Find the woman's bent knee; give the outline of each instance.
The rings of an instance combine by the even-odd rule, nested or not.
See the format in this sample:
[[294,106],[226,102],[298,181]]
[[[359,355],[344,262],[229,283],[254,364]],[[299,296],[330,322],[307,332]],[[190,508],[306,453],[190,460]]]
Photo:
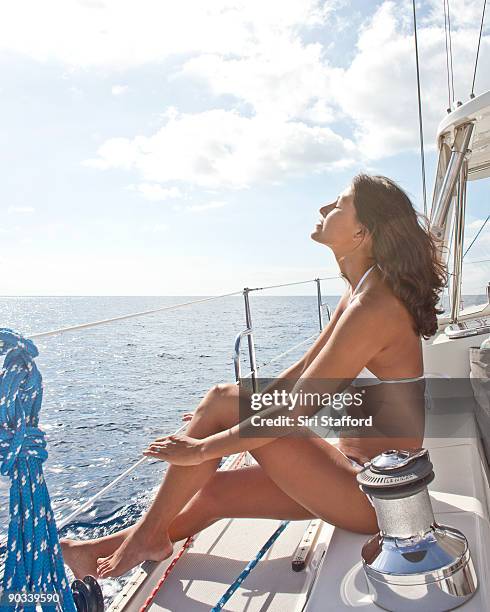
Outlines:
[[233,397],[233,394],[236,393],[236,385],[229,383],[219,383],[212,386],[206,395],[206,399],[212,400],[214,402],[219,402],[227,399]]
[[219,383],[213,386],[214,393],[219,397],[224,398],[234,397],[238,395],[238,386],[233,383]]
[[199,405],[196,410],[196,414],[203,415],[216,421],[217,424],[223,427],[229,427],[236,423],[238,419],[238,404],[239,396],[237,384],[229,383],[221,383],[215,385],[209,390],[204,399]]

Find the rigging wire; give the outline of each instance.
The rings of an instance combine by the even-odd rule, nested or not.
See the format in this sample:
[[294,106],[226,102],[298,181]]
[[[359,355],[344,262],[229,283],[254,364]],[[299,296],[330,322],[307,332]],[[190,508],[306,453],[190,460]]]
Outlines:
[[471,93],[469,98],[474,98],[474,91],[476,76],[479,57],[480,46],[481,42],[483,28],[485,15],[486,5],[486,0],[484,0],[481,20],[479,36],[476,55],[475,62],[474,72],[473,76]]
[[419,128],[420,149],[423,195],[424,211],[424,215],[427,215],[427,198],[426,183],[425,160],[424,150],[423,125],[420,80],[419,56],[418,51],[417,25],[415,0],[412,0],[413,11],[414,33],[415,52],[416,64],[417,86],[418,106]]
[[[465,251],[462,258],[463,260],[474,244],[490,219],[490,213],[483,222],[480,228],[468,247]],[[448,276],[448,283],[444,289],[441,298],[441,302],[444,298],[444,296],[447,288],[448,292],[447,297],[449,301],[449,282],[450,278],[454,279],[456,274],[447,270]],[[486,263],[490,263],[490,259],[482,259],[478,260],[470,261],[465,262],[465,265],[477,264]],[[452,235],[449,249],[448,262],[449,260],[452,247]]]
[[455,94],[454,83],[453,57],[452,48],[452,34],[451,27],[450,8],[450,4],[449,0],[445,0],[447,1],[447,19],[448,23],[449,45],[450,67],[451,76],[452,96],[452,103],[454,103]]
[[466,262],[466,265],[476,264],[485,263],[490,263],[490,259],[483,259],[479,260],[474,260]]
[[[474,260],[465,262],[466,267],[467,266],[473,264],[490,263],[490,259],[483,259],[479,260]],[[452,272],[448,272],[448,273],[450,276],[454,276],[456,275]]]
[[444,12],[445,34],[445,39],[446,61],[447,80],[448,96],[448,104],[447,113],[451,112],[451,95],[450,78],[449,55],[448,40],[447,21],[446,0],[443,0]]
[[486,218],[479,230],[466,250],[463,255],[463,259],[471,248],[483,230],[490,218],[490,213]]

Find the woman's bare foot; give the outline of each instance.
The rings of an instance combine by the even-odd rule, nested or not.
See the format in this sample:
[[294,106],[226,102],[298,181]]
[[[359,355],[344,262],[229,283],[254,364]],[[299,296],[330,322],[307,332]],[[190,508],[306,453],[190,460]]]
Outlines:
[[68,539],[67,538],[60,540],[64,561],[70,568],[76,578],[81,579],[88,575],[97,576],[97,559],[103,556],[108,556],[115,552],[123,542],[133,528],[131,527],[101,538],[83,541]]
[[101,557],[97,559],[97,574],[100,578],[115,577],[120,576],[144,561],[162,561],[171,555],[173,551],[173,545],[166,530],[160,530],[156,535],[154,530],[149,530],[143,523],[139,523],[135,527],[127,536],[113,554],[105,557]]

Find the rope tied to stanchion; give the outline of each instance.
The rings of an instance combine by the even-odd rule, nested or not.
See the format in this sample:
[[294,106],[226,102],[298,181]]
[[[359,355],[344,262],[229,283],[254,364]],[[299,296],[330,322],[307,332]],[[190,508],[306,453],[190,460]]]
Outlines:
[[[2,592],[47,593],[56,594],[60,599],[60,608],[65,612],[77,612],[66,574],[50,499],[43,474],[42,465],[47,458],[45,434],[38,425],[43,394],[42,377],[34,361],[39,352],[32,341],[9,329],[2,328],[0,332],[0,355],[5,355],[3,368],[0,372],[0,473],[10,478],[9,522],[6,559],[2,587]],[[16,609],[33,612],[37,609],[35,604],[23,603],[17,605]],[[44,609],[53,609],[53,603],[40,605]]]

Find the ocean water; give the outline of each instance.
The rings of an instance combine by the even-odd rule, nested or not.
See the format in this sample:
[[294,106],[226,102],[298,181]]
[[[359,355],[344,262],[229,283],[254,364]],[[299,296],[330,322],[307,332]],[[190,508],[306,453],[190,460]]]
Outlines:
[[[139,459],[147,443],[159,435],[171,433],[180,426],[183,413],[194,409],[207,390],[217,382],[234,382],[233,351],[235,335],[245,328],[243,297],[235,296],[56,336],[36,341],[40,355],[36,360],[45,384],[41,426],[47,433],[49,458],[44,468],[57,519],[67,515]],[[13,329],[25,335],[197,299],[181,297],[0,297],[0,326]],[[266,296],[252,293],[250,297],[258,366],[266,364],[280,353],[318,332],[316,296]],[[146,462],[62,532],[82,539],[101,536],[132,524],[146,507],[166,468],[163,462]],[[311,345],[312,339],[294,351],[261,369],[261,376],[272,376],[294,362]],[[0,543],[5,539],[8,513],[8,481],[0,476]],[[244,339],[242,353],[242,373],[248,370],[247,343]],[[122,584],[115,581],[104,585],[106,595],[112,595]],[[465,305],[484,302],[482,297],[465,296]],[[337,304],[338,296],[323,297],[332,308]],[[0,556],[4,557],[5,547],[0,545]]]
[[[183,413],[194,409],[209,388],[217,382],[234,382],[233,353],[235,335],[245,328],[244,303],[240,295],[65,334],[35,341],[39,351],[37,364],[43,376],[45,389],[40,422],[47,435],[49,458],[43,467],[57,518],[64,517],[139,459],[147,443],[159,435],[171,433],[180,426]],[[0,326],[11,328],[25,335],[197,299],[184,297],[0,297]],[[277,297],[250,294],[257,362],[260,366],[318,331],[316,296]],[[84,538],[105,535],[133,523],[147,505],[166,468],[163,462],[146,462],[62,532]],[[313,340],[261,370],[262,376],[271,376],[293,363],[310,345]],[[8,481],[0,476],[0,542],[5,537],[8,513]],[[241,353],[243,374],[249,370],[246,338]],[[338,297],[323,298],[334,308]]]

